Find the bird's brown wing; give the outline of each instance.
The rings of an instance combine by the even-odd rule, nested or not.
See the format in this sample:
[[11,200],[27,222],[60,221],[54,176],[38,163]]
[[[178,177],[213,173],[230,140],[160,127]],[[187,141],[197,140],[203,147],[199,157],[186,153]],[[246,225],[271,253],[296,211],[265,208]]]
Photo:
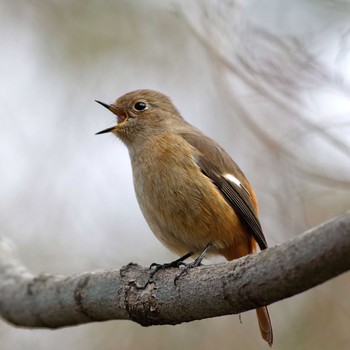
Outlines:
[[[225,199],[246,225],[261,249],[262,250],[267,248],[267,243],[264,235],[251,197],[245,186],[247,181],[239,167],[222,148],[209,138],[197,131],[199,133],[182,133],[181,136],[193,147],[199,152],[196,161],[203,174],[210,178],[221,193]],[[228,174],[233,176],[238,180],[237,183],[229,180]]]

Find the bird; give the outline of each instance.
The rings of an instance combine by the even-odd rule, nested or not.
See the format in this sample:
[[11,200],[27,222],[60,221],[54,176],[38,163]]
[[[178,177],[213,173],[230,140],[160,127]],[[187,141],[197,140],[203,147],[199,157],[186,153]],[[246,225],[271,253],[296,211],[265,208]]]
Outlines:
[[[153,90],[143,89],[126,93],[110,104],[94,100],[116,115],[117,124],[95,134],[114,133],[127,147],[131,161],[135,193],[141,210],[151,230],[161,243],[180,258],[171,263],[161,264],[151,264],[158,268],[185,265],[177,277],[185,270],[199,265],[206,254],[223,256],[229,261],[255,252],[258,246],[262,251],[268,247],[258,216],[258,202],[253,189],[241,169],[221,146],[183,118],[168,96]],[[271,346],[273,342],[273,333],[271,321],[267,307],[263,306],[256,309],[259,327],[263,339]],[[183,261],[192,256],[198,257],[192,262],[186,265]]]

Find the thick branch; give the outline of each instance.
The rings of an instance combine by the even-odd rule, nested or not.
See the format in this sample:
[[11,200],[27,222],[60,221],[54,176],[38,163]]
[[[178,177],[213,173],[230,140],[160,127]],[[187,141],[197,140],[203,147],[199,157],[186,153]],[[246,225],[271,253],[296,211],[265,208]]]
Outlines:
[[91,272],[69,277],[46,274],[35,276],[28,272],[15,256],[10,243],[5,240],[0,240],[0,313],[5,320],[19,326],[54,328],[96,321],[104,321],[114,319],[129,319],[143,325],[172,324],[229,314],[239,313],[278,301],[307,290],[332,278],[350,269],[350,212],[281,244],[259,253],[226,263],[195,268],[181,277],[175,287],[173,282],[177,269],[172,269],[158,272],[153,279],[149,282],[149,269],[135,264],[130,264],[120,270],[100,271]]

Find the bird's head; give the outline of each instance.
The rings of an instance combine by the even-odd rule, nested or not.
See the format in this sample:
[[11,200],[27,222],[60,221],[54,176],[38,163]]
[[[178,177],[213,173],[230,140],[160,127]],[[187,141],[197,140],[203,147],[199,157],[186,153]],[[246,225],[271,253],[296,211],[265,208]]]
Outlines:
[[141,141],[145,138],[168,131],[178,123],[183,123],[183,119],[168,97],[156,91],[150,90],[137,90],[126,94],[120,97],[113,103],[109,104],[95,100],[116,115],[117,119],[117,125],[98,132],[99,134],[111,132],[120,138],[127,146],[137,140]]

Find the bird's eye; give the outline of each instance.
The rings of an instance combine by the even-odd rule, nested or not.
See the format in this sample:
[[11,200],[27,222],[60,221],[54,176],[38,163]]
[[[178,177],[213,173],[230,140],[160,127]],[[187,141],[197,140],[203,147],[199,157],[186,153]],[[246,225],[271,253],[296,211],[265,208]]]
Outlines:
[[142,102],[136,102],[134,106],[134,109],[138,111],[143,111],[143,110],[147,109],[147,107],[146,103]]

